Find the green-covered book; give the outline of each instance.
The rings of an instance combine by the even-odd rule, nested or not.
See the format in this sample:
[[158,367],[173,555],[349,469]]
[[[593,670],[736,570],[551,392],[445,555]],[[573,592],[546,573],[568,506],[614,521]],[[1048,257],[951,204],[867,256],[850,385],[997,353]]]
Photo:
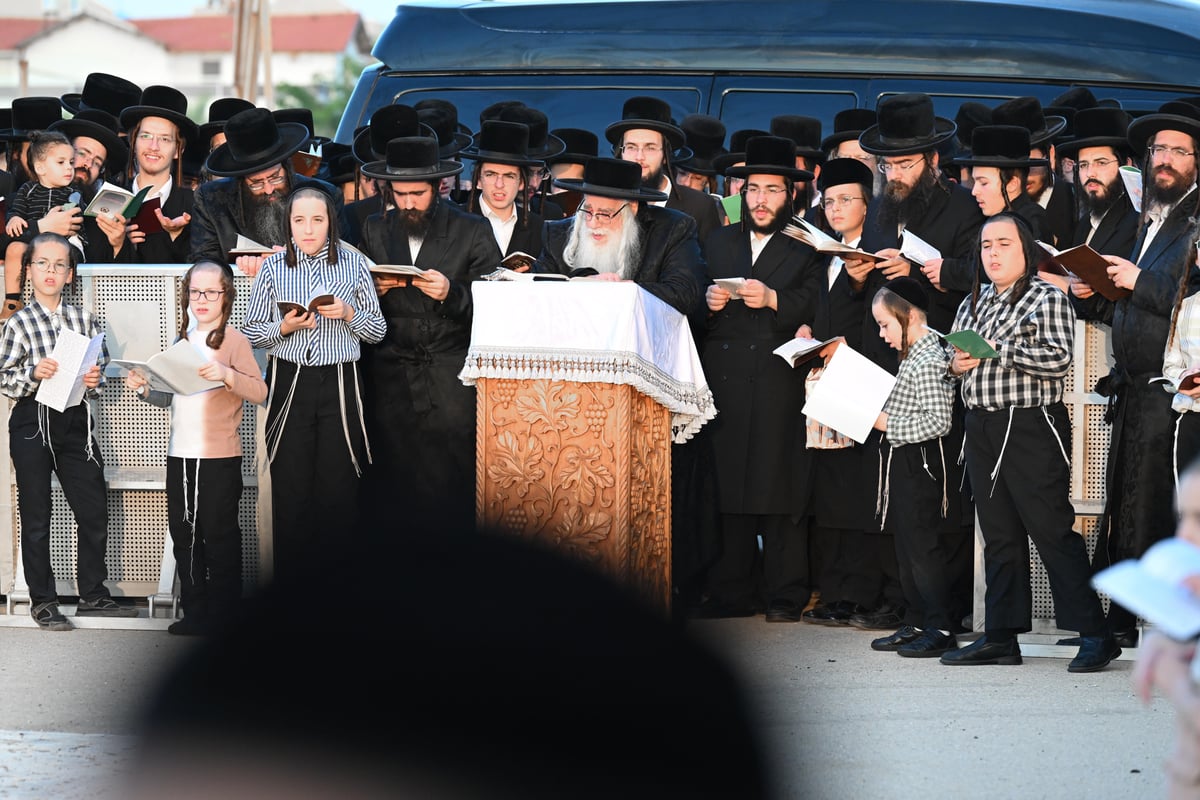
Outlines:
[[967,353],[974,358],[985,359],[998,357],[999,353],[981,336],[975,331],[968,329],[957,331],[950,334],[943,334],[927,326],[926,328],[957,349]]

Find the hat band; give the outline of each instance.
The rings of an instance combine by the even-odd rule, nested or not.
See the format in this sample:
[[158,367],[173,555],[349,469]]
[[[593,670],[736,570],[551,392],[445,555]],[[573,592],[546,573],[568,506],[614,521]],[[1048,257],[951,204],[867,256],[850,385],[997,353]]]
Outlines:
[[439,171],[439,165],[419,167],[395,167],[388,165],[385,170],[389,175],[412,176],[416,176],[431,175]]
[[936,131],[932,131],[929,133],[921,136],[900,138],[887,136],[881,134],[879,140],[879,144],[894,147],[908,147],[932,142],[938,135]]

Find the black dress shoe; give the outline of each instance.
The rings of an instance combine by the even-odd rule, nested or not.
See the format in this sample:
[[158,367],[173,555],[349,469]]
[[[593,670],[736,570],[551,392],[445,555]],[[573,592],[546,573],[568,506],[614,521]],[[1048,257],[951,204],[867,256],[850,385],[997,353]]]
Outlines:
[[905,610],[893,604],[886,603],[874,611],[863,611],[852,615],[848,620],[848,624],[857,628],[865,630],[893,630],[902,625]]
[[1018,642],[1014,639],[1003,643],[997,643],[987,642],[986,635],[981,637],[965,648],[948,651],[942,654],[940,660],[942,664],[951,665],[1018,665],[1023,663]]
[[[1139,641],[1139,630],[1135,628],[1128,630],[1113,632],[1113,638],[1119,648],[1137,648]],[[1069,637],[1057,640],[1056,644],[1062,646],[1073,646],[1078,647],[1082,645],[1082,637],[1077,636],[1075,637]]]
[[1097,637],[1080,637],[1081,642],[1079,651],[1068,667],[1068,672],[1075,673],[1082,673],[1098,671],[1104,668],[1114,659],[1121,655],[1122,651],[1113,636],[1099,636]]
[[765,617],[767,623],[792,623],[800,621],[804,606],[790,600],[773,600],[769,604]]
[[898,656],[910,658],[927,658],[936,657],[953,650],[957,650],[957,641],[953,635],[944,634],[936,629],[926,629],[914,640],[901,646],[897,650]]
[[689,616],[694,619],[708,619],[741,618],[755,616],[760,611],[754,604],[743,602],[739,603],[717,600],[713,598],[707,598],[689,612]]
[[871,648],[877,651],[892,652],[897,651],[900,647],[918,639],[922,633],[909,625],[904,625],[892,634],[885,637],[874,639],[871,643]]
[[845,601],[838,601],[831,604],[821,604],[803,613],[801,617],[801,621],[828,626],[843,626],[847,625],[852,615],[863,610],[859,605]]

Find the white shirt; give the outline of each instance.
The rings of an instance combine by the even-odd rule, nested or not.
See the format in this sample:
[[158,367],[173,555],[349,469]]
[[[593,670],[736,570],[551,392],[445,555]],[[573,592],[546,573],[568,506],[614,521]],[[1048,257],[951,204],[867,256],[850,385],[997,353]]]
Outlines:
[[1040,195],[1036,198],[1036,202],[1044,209],[1046,209],[1053,193],[1053,184],[1051,181]]
[[752,231],[750,235],[750,244],[752,265],[754,264],[764,248],[774,235],[773,233],[762,235]]
[[[837,277],[843,269],[844,261],[840,256],[835,256],[831,258],[828,268],[827,280],[829,288],[831,289]],[[861,235],[852,240],[844,243],[848,246],[857,248],[861,240]]]
[[510,213],[507,220],[500,218],[481,193],[480,198],[480,206],[482,214],[490,223],[496,240],[502,253],[506,253],[514,231],[518,216],[514,207],[510,208]]
[[[666,182],[666,187],[658,190],[665,192],[669,200],[669,198],[673,190],[673,184],[669,177],[664,174],[664,178]],[[661,201],[652,201],[648,204],[660,207],[665,207],[667,202],[665,199]]]
[[[157,193],[148,194],[147,199],[156,196],[160,198],[160,207],[164,207],[167,203],[173,187],[173,178],[169,175],[167,180],[161,187]],[[140,175],[135,177],[132,183],[131,190],[135,195],[143,188],[140,182]]]
[[1196,188],[1196,184],[1193,184],[1180,200],[1168,206],[1161,206],[1149,208],[1147,214],[1149,220],[1141,249],[1137,255],[1137,261],[1141,259],[1165,221],[1182,200],[1190,195]]

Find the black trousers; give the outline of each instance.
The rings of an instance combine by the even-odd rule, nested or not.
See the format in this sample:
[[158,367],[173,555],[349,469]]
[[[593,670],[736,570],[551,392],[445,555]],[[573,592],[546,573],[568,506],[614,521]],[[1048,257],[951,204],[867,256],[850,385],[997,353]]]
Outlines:
[[[9,419],[10,451],[16,474],[21,524],[22,562],[32,601],[34,605],[57,600],[56,584],[51,565],[50,536],[51,510],[51,472],[56,474],[77,523],[77,592],[83,600],[93,601],[110,595],[104,583],[108,575],[105,560],[107,541],[107,493],[99,445],[93,437],[88,455],[88,407],[86,402],[60,413],[39,404],[31,396],[17,401]],[[39,429],[39,410],[43,420]]]
[[[985,545],[985,630],[1010,629],[1019,632],[1031,630],[1032,605],[1028,540],[1032,539],[1047,570],[1058,628],[1096,634],[1105,628],[1101,603],[1089,583],[1091,572],[1083,538],[1073,530],[1075,511],[1069,500],[1070,472],[1065,454],[1071,451],[1070,419],[1063,403],[1048,406],[997,411],[968,410],[966,417],[966,461]],[[994,481],[991,477],[1003,450],[1003,458]]]
[[879,599],[880,569],[875,537],[857,528],[850,529],[815,526],[812,530],[815,556],[818,565],[816,575],[823,605],[844,601],[873,608]]
[[[272,447],[274,426],[282,426],[277,434],[276,449],[270,463],[275,578],[291,577],[357,531],[358,476],[351,453],[364,466],[365,452],[358,411],[354,404],[355,384],[353,365],[306,367],[272,357],[268,370],[268,384],[274,387],[267,408],[267,445]],[[285,419],[281,419],[290,387],[299,371]],[[343,395],[348,408],[342,407]]]
[[[806,604],[811,594],[809,575],[807,519],[796,521],[788,515],[721,514],[723,550],[708,574],[709,593],[720,601],[734,603],[751,603],[760,596],[759,585],[768,603],[779,600],[791,601],[802,605]],[[761,534],[763,543],[762,557],[759,561],[757,538]]]
[[168,526],[179,577],[181,602],[186,618],[218,628],[229,621],[235,613],[242,594],[242,533],[239,522],[239,503],[243,490],[240,457],[196,459],[167,458],[167,480]]

